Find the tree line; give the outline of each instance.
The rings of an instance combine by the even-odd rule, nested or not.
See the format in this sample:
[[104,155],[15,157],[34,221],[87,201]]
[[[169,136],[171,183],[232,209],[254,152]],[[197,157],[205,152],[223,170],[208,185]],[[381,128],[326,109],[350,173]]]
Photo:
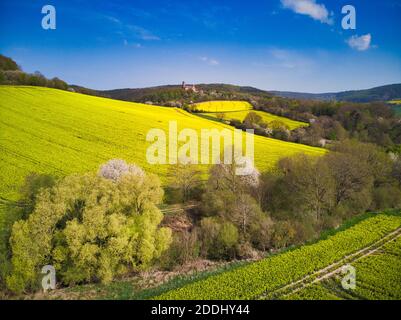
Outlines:
[[383,147],[389,150],[398,150],[401,143],[401,119],[394,111],[392,107],[383,102],[361,103],[342,102],[286,99],[277,97],[269,99],[260,99],[254,102],[255,109],[265,111],[277,115],[300,121],[309,122],[310,126],[296,129],[290,132],[285,130],[276,136],[284,140],[316,146],[321,146],[322,139],[330,143],[334,141],[340,141],[348,139],[356,139],[362,142],[373,143]]
[[373,144],[361,143],[355,140],[345,140],[330,147],[331,151],[322,157],[307,156],[303,154],[282,158],[274,168],[267,172],[259,173],[255,171],[248,177],[235,176],[235,163],[231,165],[219,164],[211,168],[207,182],[203,184],[195,167],[176,165],[170,187],[179,192],[174,194],[173,201],[178,202],[190,199],[200,201],[201,206],[196,213],[192,228],[173,235],[173,243],[168,251],[171,255],[169,262],[173,265],[178,261],[186,261],[200,257],[212,259],[245,259],[258,257],[261,253],[272,251],[299,244],[317,237],[325,230],[337,227],[349,218],[367,211],[379,211],[384,209],[401,207],[401,157],[387,154],[384,149]]
[[[348,219],[361,213],[401,207],[401,157],[386,153],[382,147],[353,140],[346,140],[331,147],[331,151],[321,157],[312,157],[301,154],[283,158],[270,171],[260,172],[254,167],[247,176],[236,176],[237,163],[212,165],[206,180],[197,166],[178,164],[171,167],[167,183],[163,188],[158,177],[122,160],[112,160],[101,166],[97,173],[77,174],[58,179],[47,175],[33,174],[27,176],[16,206],[7,209],[1,239],[1,284],[3,292],[26,293],[40,289],[40,268],[49,263],[56,268],[59,285],[64,286],[95,282],[107,283],[124,275],[147,270],[174,269],[198,259],[225,260],[256,259],[273,252],[317,238],[324,230],[335,228]],[[174,212],[163,214],[159,208],[160,203],[178,204],[193,202],[200,204],[187,212]],[[187,222],[186,228],[173,228],[174,223],[179,223]]]
[[56,77],[48,79],[38,71],[31,73],[27,73],[21,70],[21,68],[11,59],[0,54],[0,85],[23,85],[38,86],[54,88],[64,90],[68,90],[69,88],[68,84],[62,80]]

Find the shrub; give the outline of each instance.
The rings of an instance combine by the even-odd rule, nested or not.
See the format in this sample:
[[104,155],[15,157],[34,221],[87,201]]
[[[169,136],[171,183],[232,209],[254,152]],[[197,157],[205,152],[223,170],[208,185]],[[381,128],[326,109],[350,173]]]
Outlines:
[[279,221],[274,224],[272,232],[272,236],[271,241],[274,248],[281,248],[286,247],[294,243],[294,242],[296,235],[296,231],[294,227],[290,221]]
[[398,187],[390,185],[386,186],[382,186],[378,188],[375,189],[373,193],[373,206],[375,210],[385,209],[390,208],[400,208],[401,206],[401,191]]
[[194,260],[199,256],[200,250],[196,229],[191,232],[187,231],[177,232],[173,234],[173,240],[168,250],[162,255],[161,260],[161,266],[166,269],[169,270],[178,265],[182,265],[189,262]]
[[235,247],[237,244],[239,239],[238,230],[232,223],[223,220],[216,217],[210,217],[202,219],[201,224],[200,231],[202,243],[202,254],[207,257],[213,259],[229,259],[235,257]]
[[33,211],[36,201],[37,197],[43,189],[49,188],[53,187],[56,181],[55,178],[49,175],[33,173],[27,176],[23,185],[20,190],[21,197],[20,201],[23,206],[23,210],[24,216],[22,217],[26,218],[27,214],[31,213]]

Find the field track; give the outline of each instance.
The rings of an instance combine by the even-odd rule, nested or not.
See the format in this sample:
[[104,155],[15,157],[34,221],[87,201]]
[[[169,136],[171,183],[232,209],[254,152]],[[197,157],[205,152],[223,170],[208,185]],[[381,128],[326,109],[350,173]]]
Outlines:
[[401,228],[399,228],[388,234],[381,239],[366,247],[352,254],[348,255],[339,261],[332,264],[322,269],[295,282],[289,284],[272,292],[266,293],[258,298],[262,300],[267,299],[279,299],[295,293],[313,284],[318,283],[335,275],[340,273],[344,265],[353,263],[363,258],[370,256],[379,250],[384,246],[400,237],[401,237]]

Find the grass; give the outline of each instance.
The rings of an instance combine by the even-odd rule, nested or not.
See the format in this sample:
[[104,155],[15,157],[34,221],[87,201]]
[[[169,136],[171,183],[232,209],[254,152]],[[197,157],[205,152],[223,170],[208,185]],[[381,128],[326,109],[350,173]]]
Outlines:
[[[150,172],[156,173],[164,179],[168,170],[167,165],[150,165],[146,159],[146,150],[151,143],[146,141],[146,133],[153,128],[159,128],[168,132],[169,121],[178,121],[178,130],[189,128],[196,130],[215,128],[221,130],[225,128],[233,130],[230,126],[196,116],[179,109],[146,105],[90,96],[48,88],[21,86],[0,86],[0,197],[10,200],[17,199],[19,189],[26,175],[32,172],[45,173],[60,177],[74,173],[80,173],[97,170],[100,164],[114,158],[120,158],[137,164]],[[312,155],[322,155],[325,150],[263,137],[255,136],[255,164],[261,171],[271,168],[279,158],[302,152]],[[206,170],[206,165],[200,168]]]
[[248,102],[244,101],[207,101],[209,102],[205,102],[194,104],[194,105],[197,111],[204,112],[227,112],[240,111],[249,110],[253,109],[252,105]]
[[[181,275],[176,276],[164,283],[154,286],[151,285],[147,288],[143,289],[144,282],[137,278],[115,281],[110,284],[96,284],[80,285],[66,289],[64,293],[67,296],[76,297],[79,299],[88,299],[90,296],[96,299],[115,300],[146,300],[164,293],[178,288],[193,282],[202,280],[208,277],[220,274],[250,263],[246,261],[236,261],[212,268],[210,270]],[[59,297],[59,292],[55,291],[50,298]]]

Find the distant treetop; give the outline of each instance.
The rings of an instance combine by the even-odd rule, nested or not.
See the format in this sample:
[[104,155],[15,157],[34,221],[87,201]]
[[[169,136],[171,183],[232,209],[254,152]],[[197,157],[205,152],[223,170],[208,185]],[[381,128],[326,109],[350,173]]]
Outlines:
[[10,58],[0,54],[0,70],[9,71],[13,71],[20,70],[20,68],[15,61]]

